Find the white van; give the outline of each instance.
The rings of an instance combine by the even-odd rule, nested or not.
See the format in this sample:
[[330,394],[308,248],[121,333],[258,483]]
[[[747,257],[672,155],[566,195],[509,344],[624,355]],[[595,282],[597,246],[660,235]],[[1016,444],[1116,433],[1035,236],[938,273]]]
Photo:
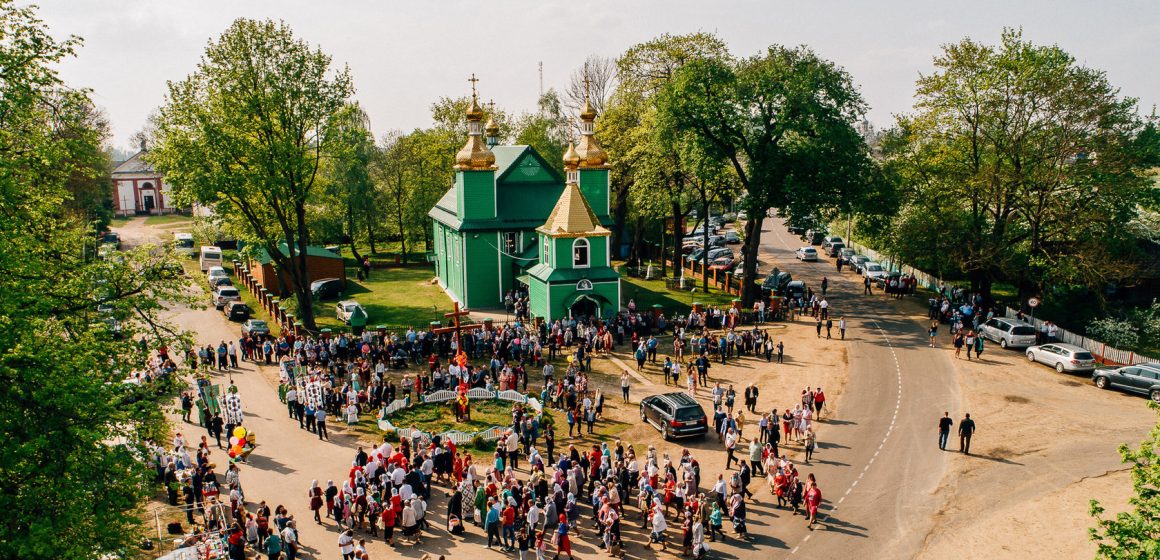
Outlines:
[[222,250],[216,246],[202,246],[200,249],[200,271],[205,272],[213,267],[218,267],[222,266]]
[[194,239],[192,233],[179,232],[174,234],[174,243],[175,251],[180,254],[192,257],[195,251],[194,244]]

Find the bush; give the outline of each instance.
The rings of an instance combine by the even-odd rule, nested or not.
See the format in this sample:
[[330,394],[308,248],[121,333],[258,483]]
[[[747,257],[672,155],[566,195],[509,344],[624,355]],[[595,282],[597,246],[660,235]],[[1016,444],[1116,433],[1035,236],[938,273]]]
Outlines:
[[1140,340],[1140,334],[1136,326],[1128,322],[1109,317],[1093,321],[1087,325],[1087,336],[1121,349],[1134,349],[1138,347]]

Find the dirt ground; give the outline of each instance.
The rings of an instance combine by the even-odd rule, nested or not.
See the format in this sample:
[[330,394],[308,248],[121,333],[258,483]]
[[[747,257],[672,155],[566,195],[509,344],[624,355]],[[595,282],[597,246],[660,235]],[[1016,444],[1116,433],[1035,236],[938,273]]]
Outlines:
[[[1035,557],[1062,559],[1094,557],[1095,547],[1088,539],[1087,528],[1094,526],[1088,512],[1089,499],[1099,499],[1110,513],[1127,509],[1132,484],[1116,450],[1121,443],[1137,446],[1157,420],[1142,397],[1094,388],[1089,375],[1059,374],[1044,365],[1028,363],[1022,351],[1004,350],[993,344],[984,353],[984,361],[956,360],[965,412],[970,412],[978,427],[970,457],[954,454],[951,469],[939,490],[946,498],[920,556],[924,558],[956,558]],[[939,335],[945,352],[953,352],[946,336]],[[947,449],[959,449],[954,437]],[[962,417],[951,410],[956,422]]]

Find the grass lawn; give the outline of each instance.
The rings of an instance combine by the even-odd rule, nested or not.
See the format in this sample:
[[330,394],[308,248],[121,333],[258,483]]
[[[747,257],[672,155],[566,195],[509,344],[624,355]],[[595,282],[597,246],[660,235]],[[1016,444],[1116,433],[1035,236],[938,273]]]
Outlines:
[[192,219],[189,217],[176,214],[170,214],[166,215],[151,215],[145,219],[144,224],[148,226],[159,226],[173,224],[178,224],[191,223]]
[[[367,328],[373,328],[378,325],[384,325],[389,329],[405,329],[409,327],[426,327],[433,320],[443,320],[443,314],[452,311],[453,303],[437,284],[430,283],[434,275],[434,268],[422,266],[373,270],[369,280],[358,281],[356,268],[348,268],[348,287],[341,299],[353,299],[362,304],[368,315]],[[319,328],[346,326],[335,317],[335,301],[314,303],[315,318]]]
[[127,217],[117,217],[110,220],[109,227],[116,228],[122,227],[128,224],[131,218]]
[[711,287],[709,292],[703,292],[699,282],[695,293],[685,290],[671,290],[665,287],[665,279],[647,280],[622,276],[622,297],[626,306],[629,299],[634,299],[638,310],[648,310],[655,304],[661,304],[666,314],[676,313],[683,314],[690,312],[692,302],[699,302],[706,305],[729,306],[735,297],[720,290]]
[[511,403],[506,401],[488,401],[474,400],[470,402],[471,414],[471,421],[457,422],[451,408],[451,402],[417,405],[397,412],[389,418],[396,427],[417,427],[428,432],[440,432],[455,430],[470,433],[483,431],[495,426],[509,426],[511,422]]

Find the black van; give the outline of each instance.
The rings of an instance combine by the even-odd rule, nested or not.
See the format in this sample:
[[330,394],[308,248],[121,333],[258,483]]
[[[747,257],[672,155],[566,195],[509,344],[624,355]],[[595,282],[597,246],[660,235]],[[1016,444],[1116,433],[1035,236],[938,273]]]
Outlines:
[[662,434],[665,441],[675,438],[703,436],[709,431],[707,417],[700,404],[686,393],[682,392],[675,392],[650,396],[641,400],[640,407],[641,419],[657,428]]
[[792,275],[788,272],[781,271],[774,269],[766,278],[761,285],[762,293],[765,296],[772,294],[780,295],[786,288],[792,280]]

